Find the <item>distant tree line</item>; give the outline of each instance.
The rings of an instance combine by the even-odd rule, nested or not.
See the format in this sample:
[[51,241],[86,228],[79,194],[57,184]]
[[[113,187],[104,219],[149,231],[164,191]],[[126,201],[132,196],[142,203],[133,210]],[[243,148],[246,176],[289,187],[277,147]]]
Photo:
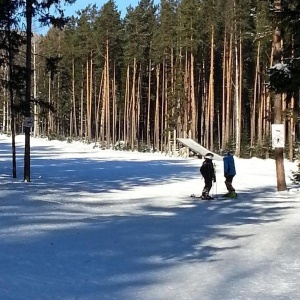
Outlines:
[[[299,127],[300,21],[300,5],[298,0],[180,0],[161,0],[160,5],[155,5],[153,0],[140,0],[136,7],[128,6],[126,15],[123,19],[114,1],[110,0],[99,9],[96,5],[90,5],[80,11],[60,30],[54,26],[44,35],[33,34],[31,41],[30,81],[31,89],[30,101],[25,101],[27,67],[25,56],[26,45],[23,41],[26,34],[18,26],[21,1],[7,1],[15,5],[1,17],[0,34],[1,60],[0,119],[2,132],[24,132],[26,110],[33,119],[31,135],[65,139],[80,139],[104,148],[114,148],[122,142],[128,150],[151,151],[166,151],[175,131],[179,137],[187,135],[207,148],[218,152],[222,149],[230,149],[238,156],[247,157],[251,156],[268,157],[275,155],[271,145],[271,123],[284,123],[286,138],[286,156],[293,159],[298,148],[300,135]],[[0,11],[4,14],[2,1]],[[273,106],[279,101],[281,106]],[[275,63],[283,67],[274,67]]]

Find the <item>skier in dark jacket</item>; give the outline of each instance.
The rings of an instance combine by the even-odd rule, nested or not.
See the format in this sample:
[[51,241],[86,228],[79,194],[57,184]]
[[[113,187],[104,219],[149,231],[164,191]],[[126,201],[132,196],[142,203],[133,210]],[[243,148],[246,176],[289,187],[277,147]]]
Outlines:
[[205,155],[205,159],[201,167],[200,168],[200,172],[202,175],[204,179],[205,183],[204,189],[203,189],[201,198],[204,199],[212,199],[212,197],[208,195],[212,187],[212,182],[216,182],[216,179],[214,167],[212,162],[213,156],[213,154],[212,153],[208,153]]
[[235,190],[232,185],[233,178],[236,174],[235,164],[233,156],[231,155],[229,151],[224,151],[223,154],[224,170],[225,184],[228,191],[228,193],[224,196],[231,198],[236,198],[237,196]]

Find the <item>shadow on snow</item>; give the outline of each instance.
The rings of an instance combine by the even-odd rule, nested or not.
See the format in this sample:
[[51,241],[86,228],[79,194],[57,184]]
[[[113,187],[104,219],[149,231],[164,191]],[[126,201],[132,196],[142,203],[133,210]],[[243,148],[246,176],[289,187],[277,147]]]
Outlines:
[[[47,148],[45,154],[50,153],[49,158],[36,155],[32,157],[32,171],[43,177],[28,184],[16,182],[2,175],[1,194],[10,199],[5,201],[0,199],[0,237],[0,260],[1,266],[0,297],[9,292],[12,300],[14,294],[23,294],[30,295],[34,298],[51,299],[132,299],[128,295],[137,289],[146,289],[152,284],[159,284],[160,279],[167,282],[168,278],[163,277],[163,271],[168,270],[172,275],[172,269],[182,263],[195,263],[210,262],[222,259],[221,253],[240,248],[239,241],[250,236],[227,229],[252,224],[261,224],[280,220],[285,210],[293,209],[293,200],[287,199],[283,205],[276,199],[270,200],[271,188],[255,191],[255,199],[249,191],[240,192],[237,200],[204,201],[187,198],[173,207],[164,207],[146,204],[142,205],[139,213],[134,212],[123,214],[117,213],[109,215],[101,214],[101,208],[114,208],[115,203],[101,198],[101,193],[108,192],[112,189],[125,190],[138,186],[150,185],[166,181],[178,180],[194,176],[196,168],[190,166],[183,161],[115,161],[80,159],[60,160],[51,160],[51,155],[55,155],[55,149]],[[70,192],[74,194],[86,192],[99,194],[98,203],[81,201],[73,202]],[[9,171],[9,162],[2,160],[1,164]],[[37,201],[32,199],[34,195],[37,199],[43,197],[50,201]],[[212,238],[221,240],[226,243],[211,243]],[[139,203],[150,199],[145,195],[144,199],[138,199]],[[55,169],[57,176],[51,177]],[[21,201],[13,197],[23,197]],[[17,282],[17,286],[13,286],[12,282]],[[53,200],[53,193],[58,196]]]

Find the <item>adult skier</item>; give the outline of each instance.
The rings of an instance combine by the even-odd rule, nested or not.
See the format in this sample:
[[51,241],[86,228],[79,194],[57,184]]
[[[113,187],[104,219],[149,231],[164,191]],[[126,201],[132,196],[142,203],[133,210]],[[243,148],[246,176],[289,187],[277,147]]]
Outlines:
[[216,179],[214,167],[212,162],[213,156],[213,154],[211,153],[207,153],[204,158],[206,158],[205,159],[201,167],[200,168],[200,172],[202,175],[204,179],[205,183],[205,185],[203,189],[201,198],[204,199],[213,199],[210,195],[209,197],[209,193],[212,187],[212,182],[216,182]]
[[233,189],[232,183],[233,179],[236,174],[235,164],[234,159],[230,152],[226,150],[226,151],[223,152],[224,173],[225,180],[225,184],[228,191],[228,193],[223,196],[231,198],[235,198],[238,196],[237,195],[234,188]]

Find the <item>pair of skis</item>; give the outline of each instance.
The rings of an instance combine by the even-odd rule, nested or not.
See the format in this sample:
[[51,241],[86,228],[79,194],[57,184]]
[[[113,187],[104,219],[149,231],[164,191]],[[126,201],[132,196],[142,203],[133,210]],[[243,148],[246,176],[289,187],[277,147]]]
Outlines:
[[216,196],[209,196],[208,198],[204,198],[200,195],[191,194],[191,198],[203,200],[215,200],[219,198]]
[[210,198],[203,198],[203,197],[199,195],[191,194],[191,198],[205,200],[205,201],[208,200],[206,201],[215,200],[226,200],[235,199],[237,198],[232,198],[221,195],[218,195],[210,196]]

